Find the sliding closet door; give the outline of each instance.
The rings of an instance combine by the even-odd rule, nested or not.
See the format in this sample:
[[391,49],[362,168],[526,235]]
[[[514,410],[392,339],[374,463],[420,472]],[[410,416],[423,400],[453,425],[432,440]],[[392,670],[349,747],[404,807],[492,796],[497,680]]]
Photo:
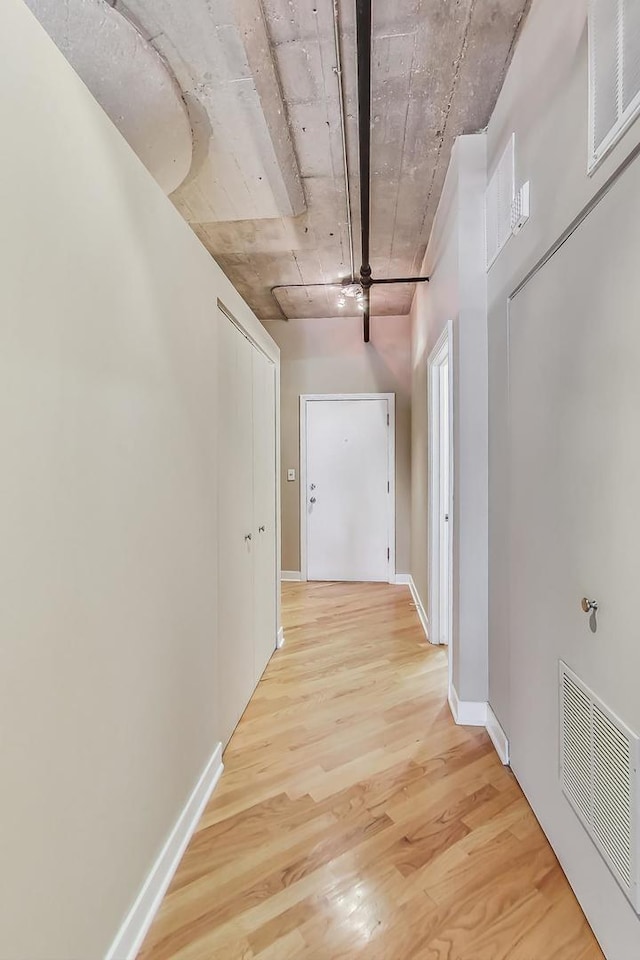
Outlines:
[[275,427],[276,407],[274,365],[257,350],[253,350],[253,453],[255,541],[254,564],[254,594],[255,604],[254,627],[255,649],[255,680],[259,679],[275,649],[277,628],[276,617],[276,439]]
[[255,539],[253,524],[253,346],[221,312],[218,317],[220,329],[219,346],[219,478],[218,484],[219,576],[219,660],[218,664],[219,714],[222,742],[226,744],[246,706],[255,686],[253,595],[254,584],[253,571]]

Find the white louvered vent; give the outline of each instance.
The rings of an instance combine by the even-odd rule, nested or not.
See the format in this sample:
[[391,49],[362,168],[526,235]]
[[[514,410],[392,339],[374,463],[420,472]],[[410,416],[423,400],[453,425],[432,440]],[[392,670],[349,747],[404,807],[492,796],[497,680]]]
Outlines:
[[639,844],[640,840],[638,799],[638,765],[640,741],[561,660],[560,668],[561,741],[560,745],[561,759],[560,772],[563,791],[636,911],[640,914]]
[[623,134],[640,112],[640,5],[637,0],[589,0],[589,108],[590,120],[589,171],[593,170]]
[[512,233],[512,208],[515,192],[515,155],[514,146],[516,136],[512,135],[493,175],[490,180],[485,193],[485,219],[487,270],[491,266],[508,240]]

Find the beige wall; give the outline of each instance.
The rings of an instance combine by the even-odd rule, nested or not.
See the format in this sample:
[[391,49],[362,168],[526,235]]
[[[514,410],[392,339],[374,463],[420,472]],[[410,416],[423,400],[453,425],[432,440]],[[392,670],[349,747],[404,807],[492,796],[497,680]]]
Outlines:
[[451,645],[453,682],[460,700],[485,702],[488,684],[487,621],[487,406],[486,275],[484,264],[484,235],[485,135],[462,136],[456,141],[423,268],[431,283],[416,292],[412,310],[412,574],[425,609],[429,609],[428,540],[428,419],[427,388],[429,355],[446,325],[451,324],[450,362],[453,396],[453,501],[450,513],[453,581]]
[[[372,318],[370,344],[364,344],[362,336],[362,319],[356,318],[312,319],[271,322],[266,326],[281,350],[282,554],[282,569],[300,571],[299,400],[301,394],[326,393],[391,392],[396,394],[396,529],[397,573],[408,572],[410,561],[410,441],[411,419],[410,318]],[[296,468],[296,482],[288,482],[286,476],[289,467]]]
[[0,3],[0,128],[3,134],[0,155],[0,432],[2,439],[0,522],[3,548],[0,561],[1,603],[0,738],[2,742],[0,956],[33,959],[102,957],[220,737],[216,714],[216,370],[218,296],[272,352],[267,335],[20,0]]

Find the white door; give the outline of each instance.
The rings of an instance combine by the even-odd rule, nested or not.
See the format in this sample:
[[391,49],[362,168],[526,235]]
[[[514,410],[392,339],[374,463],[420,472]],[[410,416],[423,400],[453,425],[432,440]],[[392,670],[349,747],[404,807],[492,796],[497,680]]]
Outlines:
[[[632,729],[640,734],[640,644],[638,640],[638,571],[640,462],[639,423],[640,399],[640,285],[638,281],[638,252],[640,248],[640,164],[636,161],[548,262],[512,300],[509,325],[510,409],[509,413],[510,493],[508,508],[509,550],[509,652],[511,687],[509,731],[512,766],[575,889],[588,910],[604,927],[603,910],[610,916],[610,957],[630,957],[637,932],[629,906],[561,791],[559,776],[559,721],[558,664],[561,659]],[[600,602],[595,619],[582,611],[583,596]]]
[[440,643],[448,644],[450,639],[450,578],[451,558],[450,535],[451,526],[450,517],[450,449],[449,414],[449,365],[447,356],[439,368],[439,384],[440,400],[439,409],[440,423],[439,434],[440,454],[439,515],[440,537],[440,564],[439,617]]
[[303,504],[303,520],[306,524],[307,576],[308,580],[363,581],[388,581],[390,569],[390,518],[391,514],[390,449],[390,404],[387,398],[371,399],[315,399],[306,401],[306,480]]
[[223,743],[227,743],[253,691],[255,683],[254,622],[253,435],[252,345],[226,317],[219,313],[219,455],[221,468],[218,473],[218,597],[219,663],[218,711]]
[[253,447],[254,539],[253,547],[254,563],[254,594],[255,680],[258,681],[275,649],[277,636],[276,611],[277,582],[276,573],[276,497],[275,372],[274,365],[255,348],[253,354]]
[[452,484],[451,457],[452,451],[450,394],[451,390],[451,372],[449,360],[449,332],[447,327],[436,344],[428,360],[429,484],[429,535],[428,539],[429,603],[430,638],[433,643],[450,644],[452,612],[452,511],[451,490]]

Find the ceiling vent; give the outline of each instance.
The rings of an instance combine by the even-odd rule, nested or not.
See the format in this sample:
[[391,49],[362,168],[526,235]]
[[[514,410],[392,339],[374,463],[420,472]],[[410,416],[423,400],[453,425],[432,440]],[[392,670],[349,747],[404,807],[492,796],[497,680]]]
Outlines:
[[624,133],[640,112],[640,5],[637,0],[589,0],[589,172],[593,171]]
[[563,792],[582,822],[593,841],[636,911],[640,914],[638,791],[639,740],[561,660],[560,665],[560,709],[561,725],[560,748],[561,758],[560,773]]

